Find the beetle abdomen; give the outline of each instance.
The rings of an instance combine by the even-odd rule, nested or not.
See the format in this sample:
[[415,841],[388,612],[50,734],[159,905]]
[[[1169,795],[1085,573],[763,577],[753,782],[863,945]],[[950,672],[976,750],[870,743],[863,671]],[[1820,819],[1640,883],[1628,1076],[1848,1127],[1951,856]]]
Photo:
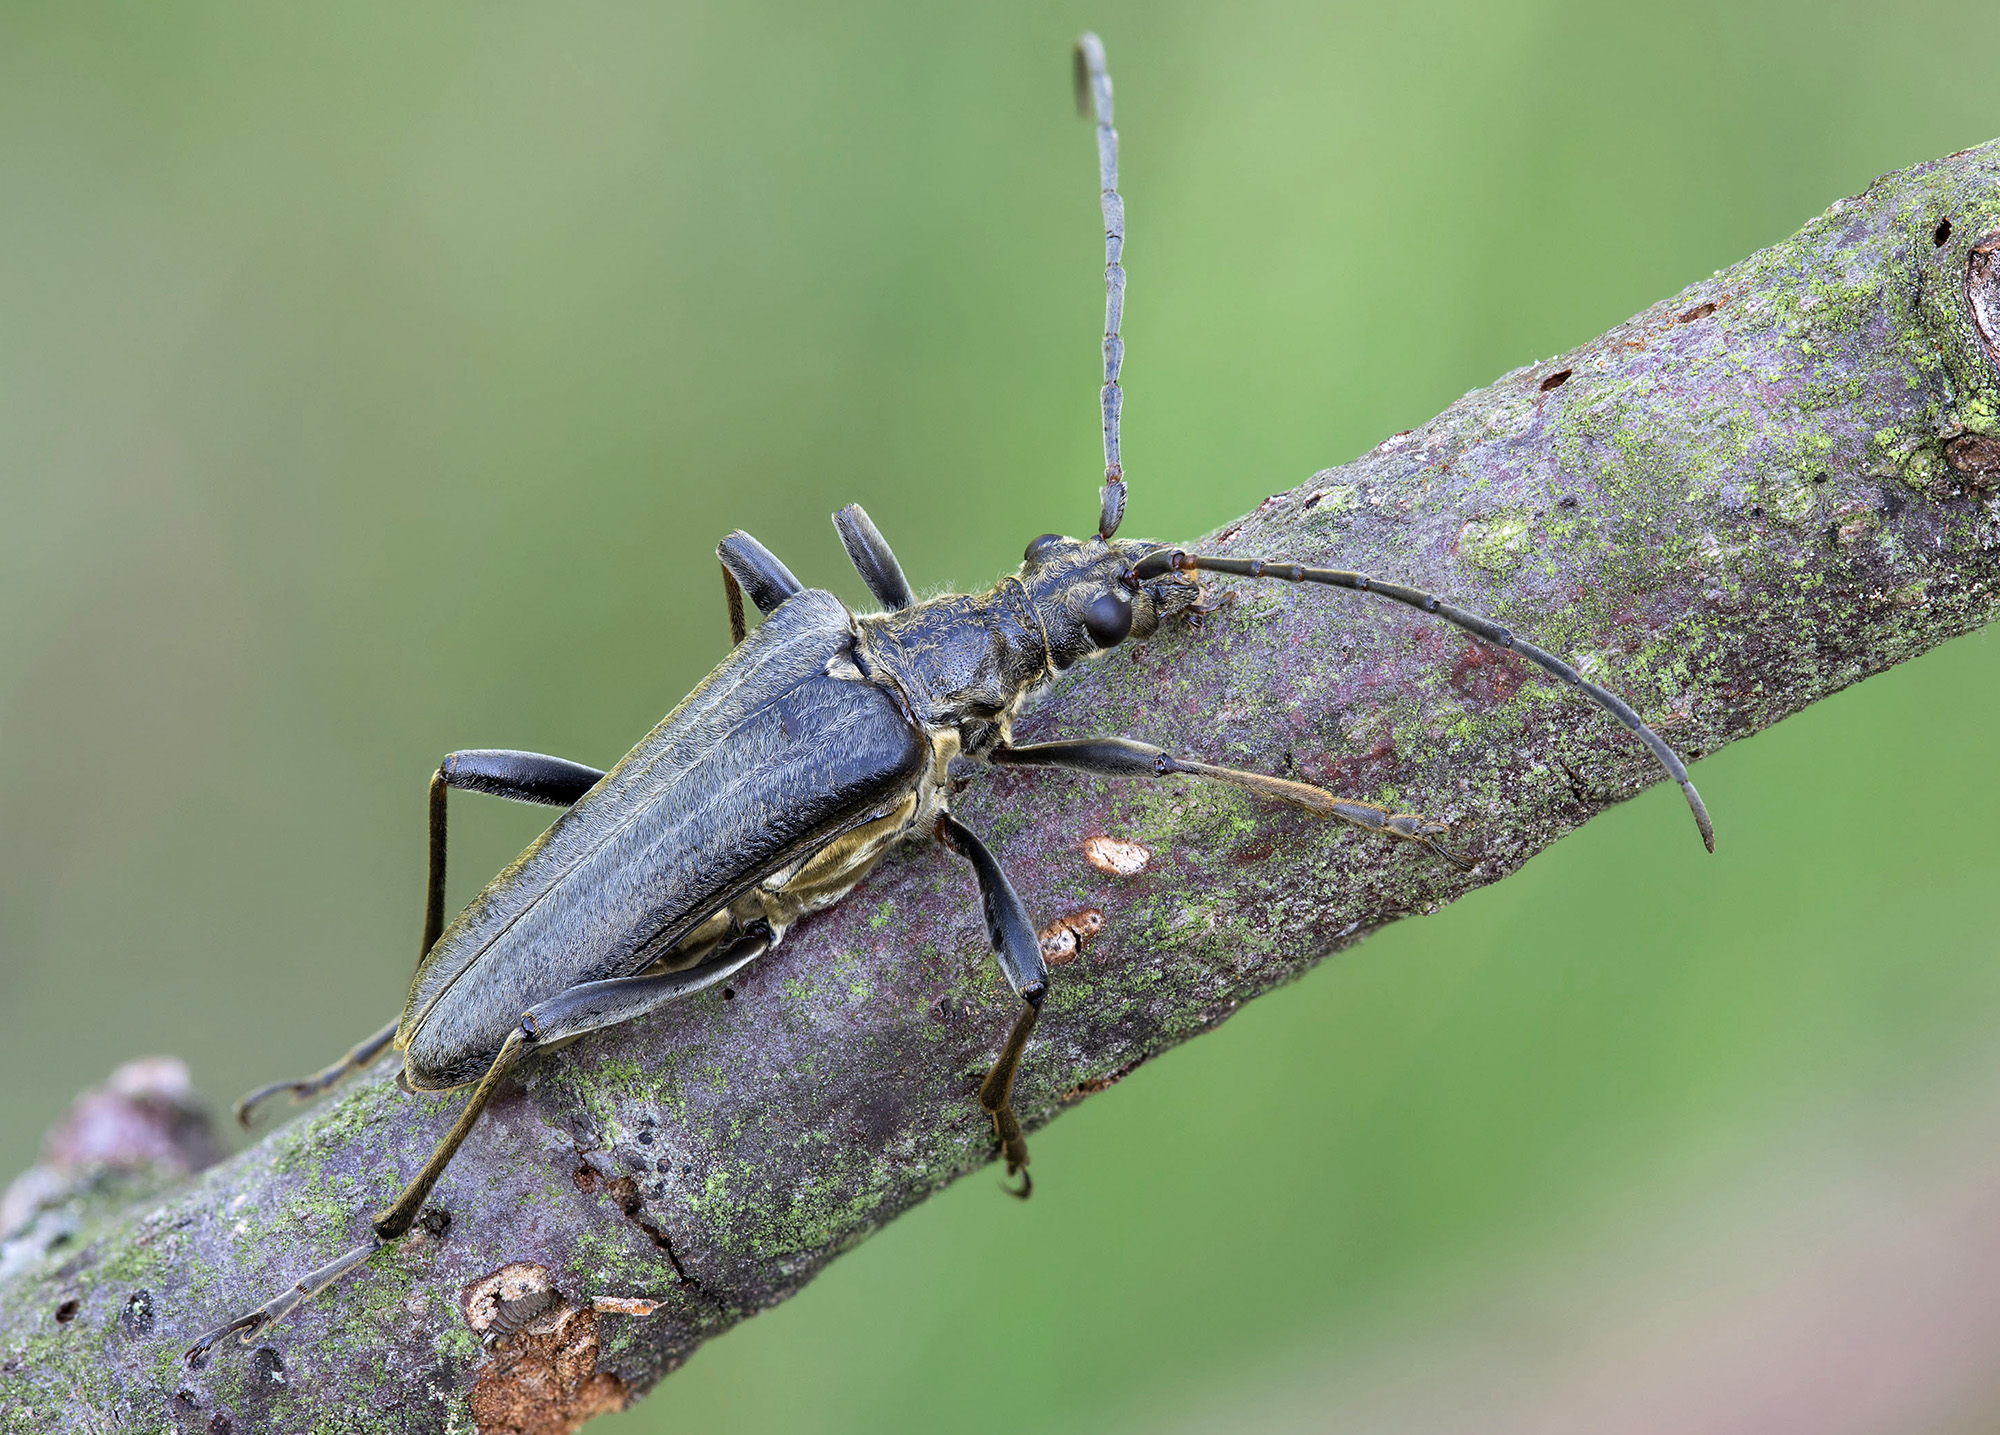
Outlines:
[[853,674],[851,618],[832,595],[808,590],[789,599],[641,743],[482,892],[449,927],[417,972],[400,1035],[411,1085],[439,1089],[477,1078],[524,1010],[579,983],[638,973],[739,893],[894,808],[922,780],[930,745],[886,690],[857,676],[832,677],[829,662]]

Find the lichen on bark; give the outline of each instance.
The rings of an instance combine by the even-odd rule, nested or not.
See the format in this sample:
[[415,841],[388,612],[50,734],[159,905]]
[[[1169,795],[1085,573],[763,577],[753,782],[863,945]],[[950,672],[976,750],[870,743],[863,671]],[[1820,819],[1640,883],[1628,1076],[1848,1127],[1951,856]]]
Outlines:
[[[0,1263],[0,1431],[87,1428],[445,1431],[559,1429],[648,1389],[710,1336],[784,1298],[890,1218],[993,1158],[994,1140],[973,1093],[1011,1018],[965,871],[940,850],[916,844],[730,986],[537,1063],[500,1097],[433,1198],[450,1225],[416,1234],[280,1326],[190,1372],[179,1359],[189,1340],[354,1241],[449,1124],[459,1098],[401,1095],[384,1068],[233,1158],[186,1179],[167,1167],[77,1167],[21,1197]],[[1514,371],[1428,423],[1265,503],[1208,541],[1228,554],[1347,565],[1422,585],[1510,624],[1626,696],[1682,752],[1697,757],[1993,617],[2000,564],[2000,141],[1884,178],[1777,245],[1661,303],[1572,353]],[[1520,662],[1420,616],[1345,594],[1238,582],[1233,607],[1065,678],[1023,734],[1118,732],[1452,821],[1475,872],[1225,789],[994,771],[960,798],[1041,919],[1097,908],[1103,920],[1060,968],[1017,1097],[1031,1129],[1378,927],[1486,884],[1659,774],[1629,736]],[[491,1350],[468,1323],[467,1293],[508,1267],[533,1268],[557,1295]],[[1089,862],[1083,844],[1100,836],[1144,845],[1145,869],[1124,877]]]

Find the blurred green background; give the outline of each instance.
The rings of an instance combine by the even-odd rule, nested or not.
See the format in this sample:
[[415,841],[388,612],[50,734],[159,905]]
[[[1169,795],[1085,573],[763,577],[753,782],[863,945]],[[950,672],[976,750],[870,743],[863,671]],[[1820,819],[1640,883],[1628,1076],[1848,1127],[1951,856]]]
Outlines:
[[[1070,111],[1067,45],[1087,25],[1109,43],[1130,211],[1127,446],[1134,532],[1188,537],[1782,236],[1875,176],[2000,134],[2000,9],[1957,3],[1245,5],[53,5],[0,7],[0,1011],[0,1170],[20,1169],[69,1096],[135,1053],[180,1052],[214,1100],[330,1057],[400,1004],[420,924],[424,780],[450,747],[520,746],[608,764],[726,648],[713,542],[746,525],[809,580],[858,599],[826,515],[864,501],[920,586],[989,582],[1035,533],[1093,521],[1100,247],[1089,131]],[[1700,854],[1668,790],[1608,813],[1506,883],[1379,937],[1061,1120],[1037,1143],[1038,1199],[1020,1209],[975,1177],[893,1226],[784,1308],[730,1333],[610,1429],[1984,1429],[2000,1417],[2000,1068],[1992,740],[2000,641],[1982,633],[1877,679],[1700,765],[1721,852]],[[454,832],[455,901],[521,846],[547,814],[465,803]]]

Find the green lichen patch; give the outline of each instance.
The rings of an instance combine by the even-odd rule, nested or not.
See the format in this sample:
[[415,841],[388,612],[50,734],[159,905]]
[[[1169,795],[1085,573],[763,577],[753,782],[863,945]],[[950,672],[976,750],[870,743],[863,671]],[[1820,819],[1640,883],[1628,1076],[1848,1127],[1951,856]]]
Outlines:
[[1486,517],[1469,519],[1460,526],[1457,545],[1459,555],[1463,560],[1498,576],[1503,576],[1518,566],[1527,548],[1533,519],[1525,512],[1513,511]]
[[1779,521],[1794,525],[1805,524],[1813,518],[1817,509],[1817,492],[1813,485],[1783,471],[1771,475],[1770,484],[1766,491],[1768,509]]

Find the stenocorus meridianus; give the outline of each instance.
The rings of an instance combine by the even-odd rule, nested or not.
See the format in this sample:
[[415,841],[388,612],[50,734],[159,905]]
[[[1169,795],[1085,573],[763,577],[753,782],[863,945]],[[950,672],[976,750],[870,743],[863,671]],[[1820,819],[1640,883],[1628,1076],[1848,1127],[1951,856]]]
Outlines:
[[[247,1340],[405,1234],[498,1084],[530,1053],[638,1016],[723,980],[769,949],[802,917],[842,899],[899,840],[933,836],[972,865],[994,954],[1023,1008],[978,1094],[1020,1195],[1029,1194],[1026,1142],[1011,1105],[1012,1083],[1051,979],[1033,922],[993,854],[949,813],[955,762],[1049,765],[1115,778],[1191,777],[1219,781],[1417,844],[1461,867],[1442,822],[1345,799],[1311,785],[1180,757],[1128,737],[1096,737],[1014,746],[1011,725],[1029,698],[1059,672],[1203,609],[1199,572],[1345,587],[1414,607],[1522,656],[1581,691],[1639,736],[1683,789],[1711,850],[1712,825],[1679,757],[1620,699],[1547,652],[1426,592],[1344,570],[1213,556],[1116,536],[1127,500],[1119,449],[1124,220],[1109,80],[1099,39],[1085,34],[1075,50],[1079,105],[1096,119],[1106,249],[1102,408],[1105,468],[1096,535],[1080,540],[1047,533],[1028,544],[1021,567],[984,592],[916,600],[893,552],[858,504],[833,515],[843,545],[883,612],[856,615],[830,593],[805,589],[776,556],[740,530],[718,546],[734,647],[719,667],[608,772],[533,753],[483,749],[448,754],[430,782],[430,879],[420,961],[402,1015],[315,1076],[261,1088],[238,1103],[239,1119],[280,1090],[306,1100],[396,1047],[407,1089],[442,1090],[478,1083],[457,1122],[363,1243],[192,1345],[190,1363],[232,1332]],[[454,787],[567,810],[445,927],[446,800]],[[766,620],[749,632],[742,603],[746,595]]]

